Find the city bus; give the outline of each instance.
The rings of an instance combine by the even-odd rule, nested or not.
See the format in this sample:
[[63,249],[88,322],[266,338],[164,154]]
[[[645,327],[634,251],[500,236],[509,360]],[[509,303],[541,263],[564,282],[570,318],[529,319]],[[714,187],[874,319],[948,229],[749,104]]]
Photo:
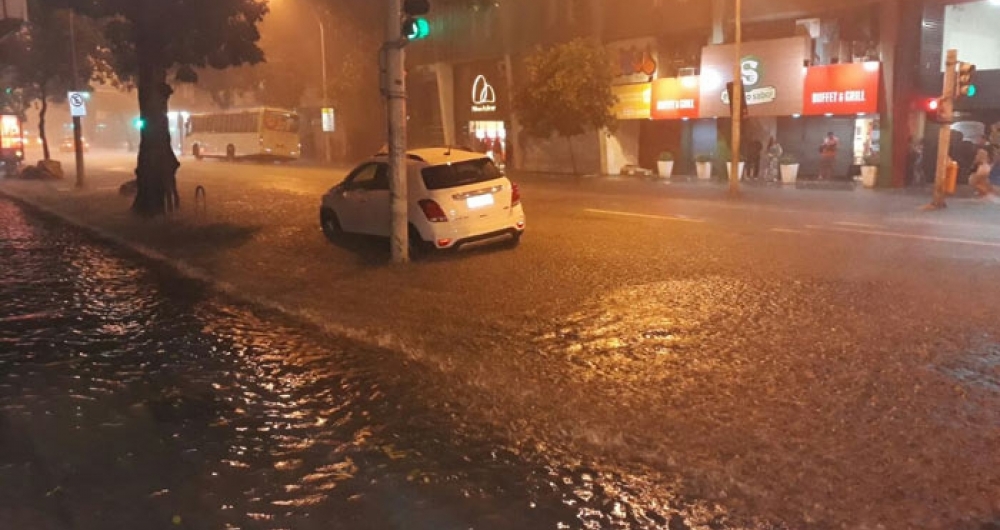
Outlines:
[[199,160],[208,157],[224,158],[230,160],[249,158],[284,160],[293,160],[299,158],[301,150],[299,134],[299,117],[295,111],[273,108],[252,108],[210,113],[188,115],[185,126],[185,139],[186,151]]

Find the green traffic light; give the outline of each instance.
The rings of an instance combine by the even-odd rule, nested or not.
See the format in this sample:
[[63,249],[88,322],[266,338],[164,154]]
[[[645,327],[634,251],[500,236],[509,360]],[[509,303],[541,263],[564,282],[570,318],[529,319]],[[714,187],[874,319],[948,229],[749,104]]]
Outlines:
[[430,29],[429,22],[424,17],[414,17],[406,20],[404,31],[405,37],[410,40],[420,40],[428,37],[430,33]]
[[968,85],[966,93],[967,97],[973,97],[977,94],[977,89],[976,85]]
[[146,121],[141,118],[137,118],[134,122],[134,127],[138,130],[143,130],[145,127],[145,122]]

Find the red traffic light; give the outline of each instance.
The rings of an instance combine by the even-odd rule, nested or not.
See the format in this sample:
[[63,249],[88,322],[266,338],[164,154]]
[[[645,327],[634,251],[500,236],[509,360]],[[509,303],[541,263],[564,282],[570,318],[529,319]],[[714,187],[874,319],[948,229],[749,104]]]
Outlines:
[[929,111],[936,111],[939,109],[940,103],[937,98],[931,98],[926,103],[926,109]]

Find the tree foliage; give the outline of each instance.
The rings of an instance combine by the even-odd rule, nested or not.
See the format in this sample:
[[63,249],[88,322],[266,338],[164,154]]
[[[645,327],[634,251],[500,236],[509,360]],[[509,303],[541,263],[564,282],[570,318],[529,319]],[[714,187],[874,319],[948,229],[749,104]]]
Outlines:
[[193,82],[197,80],[196,69],[209,67],[219,69],[263,61],[264,55],[258,44],[260,37],[258,26],[268,10],[266,0],[43,0],[55,7],[70,7],[81,13],[109,21],[104,26],[112,65],[119,78],[137,88],[141,116],[144,121],[136,172],[138,189],[132,211],[144,215],[161,215],[177,206],[176,174],[179,164],[171,146],[167,114],[172,81]]
[[18,95],[24,102],[39,101],[39,135],[43,143],[44,159],[51,158],[46,130],[46,119],[49,102],[59,103],[65,101],[69,90],[88,90],[91,80],[108,78],[111,74],[107,63],[108,59],[100,26],[97,21],[87,17],[77,16],[72,24],[76,47],[76,72],[69,39],[71,22],[69,9],[46,9],[43,1],[37,0],[30,3],[31,21],[18,33],[7,39],[0,47],[0,58],[11,67],[11,78]]
[[584,39],[577,39],[545,49],[537,49],[525,59],[526,71],[515,91],[514,108],[526,131],[535,137],[548,137],[554,134],[565,137],[571,137],[591,130],[614,126],[616,122],[611,109],[617,100],[611,91],[612,77],[612,64],[605,50],[598,43]]

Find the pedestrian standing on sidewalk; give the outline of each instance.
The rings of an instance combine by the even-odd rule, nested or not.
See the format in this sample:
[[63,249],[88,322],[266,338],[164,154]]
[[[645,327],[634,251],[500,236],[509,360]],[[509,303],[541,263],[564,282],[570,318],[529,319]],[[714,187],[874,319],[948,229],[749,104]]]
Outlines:
[[990,155],[986,149],[980,149],[977,153],[974,161],[972,165],[972,172],[969,178],[969,183],[973,188],[975,194],[980,197],[988,197],[994,192],[993,187],[990,181],[990,175],[995,163],[994,157]]
[[764,147],[761,141],[755,138],[750,143],[748,147],[746,173],[748,180],[758,180],[760,176],[761,155]]
[[819,148],[820,156],[820,173],[819,178],[822,180],[832,179],[836,157],[839,147],[839,140],[833,132],[829,131],[823,142]]
[[780,159],[783,154],[783,149],[780,143],[776,140],[774,136],[770,136],[766,150],[767,160],[767,170],[765,176],[765,180],[770,180],[772,179],[777,182],[781,182],[780,171]]

